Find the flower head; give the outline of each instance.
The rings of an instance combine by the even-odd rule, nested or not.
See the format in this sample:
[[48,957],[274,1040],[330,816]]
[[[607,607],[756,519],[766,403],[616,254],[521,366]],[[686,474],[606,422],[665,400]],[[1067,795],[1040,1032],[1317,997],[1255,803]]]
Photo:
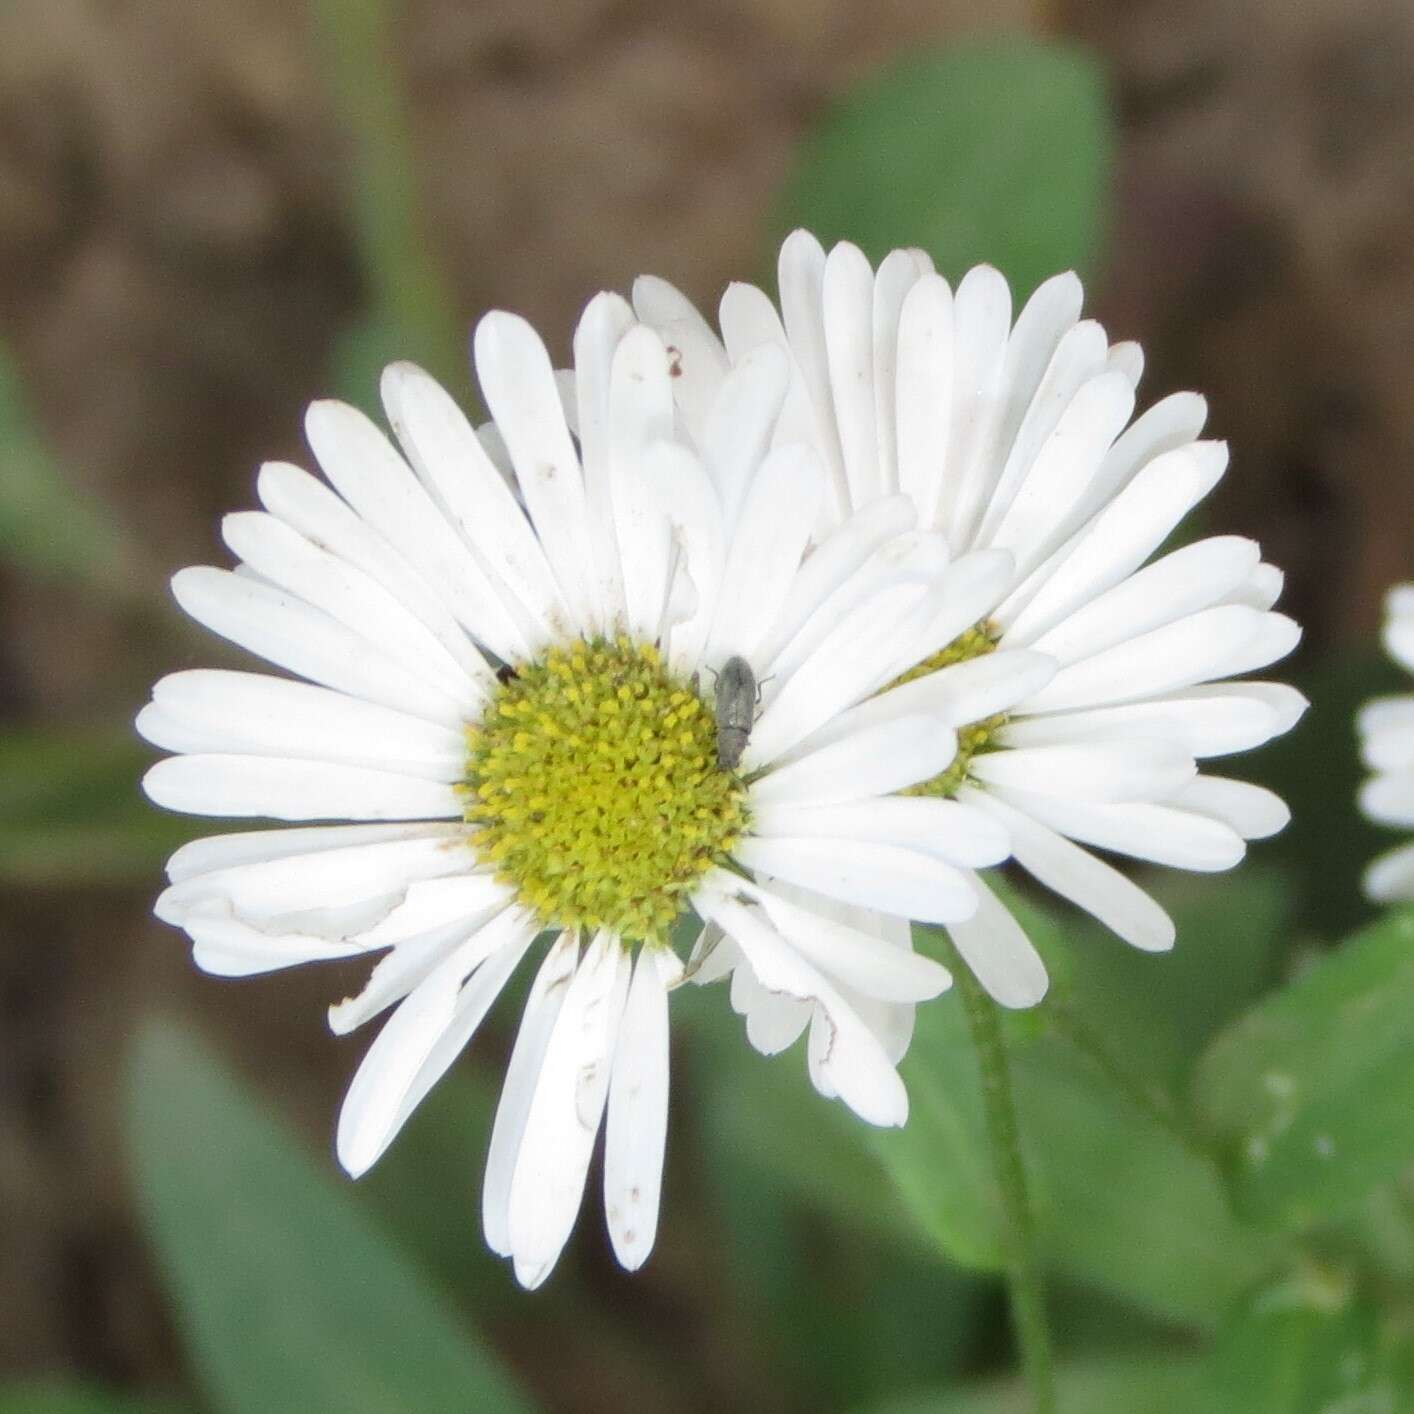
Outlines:
[[[628,1268],[644,1261],[655,1235],[668,1111],[668,993],[684,972],[668,941],[675,920],[689,915],[746,958],[776,1001],[813,1019],[815,1080],[875,1124],[902,1124],[908,1101],[896,1071],[900,1015],[949,984],[942,966],[910,950],[906,919],[958,922],[978,907],[965,870],[1004,857],[1005,831],[969,804],[898,793],[949,769],[957,741],[934,705],[842,726],[845,716],[915,664],[928,643],[962,633],[1000,589],[1006,556],[947,561],[939,535],[917,534],[904,497],[831,518],[832,529],[807,555],[825,494],[825,472],[810,447],[772,441],[786,359],[770,348],[711,394],[695,452],[675,439],[671,356],[621,299],[599,296],[577,329],[574,379],[557,378],[539,338],[522,319],[493,313],[477,329],[474,360],[494,425],[477,433],[440,386],[410,364],[388,368],[381,389],[397,447],[363,414],[335,402],[312,406],[305,430],[328,484],[291,465],[266,465],[257,483],[264,510],[228,516],[222,531],[240,566],[182,570],[173,591],[191,617],[291,675],[199,670],[163,678],[137,725],[171,756],[149,770],[145,789],[159,805],[206,815],[274,818],[299,827],[212,836],[177,851],[156,912],[191,935],[196,963],[217,975],[246,975],[328,958],[379,955],[363,991],[331,1008],[330,1025],[342,1034],[392,1009],[352,1081],[339,1119],[337,1153],[350,1174],[366,1171],[476,1031],[514,970],[548,936],[513,1047],[491,1139],[482,1201],[486,1241],[532,1286],[548,1275],[573,1227],[598,1130],[605,1124],[605,1208],[615,1252]],[[1008,706],[1035,678],[1037,655],[994,654],[988,700]],[[761,697],[732,705],[735,746],[724,756],[714,679],[728,666]]]
[[[1414,826],[1414,693],[1375,699],[1364,706],[1357,718],[1363,763],[1375,774],[1364,782],[1359,797],[1362,812],[1379,824],[1407,829]],[[1414,844],[1405,844],[1379,857],[1368,867],[1364,882],[1367,894],[1376,902],[1414,901]],[[1395,586],[1388,594],[1383,639],[1388,654],[1404,669],[1414,674],[1414,584]]]
[[[1157,902],[1090,849],[1198,871],[1228,869],[1243,857],[1246,841],[1276,832],[1289,818],[1282,802],[1253,784],[1199,773],[1198,761],[1250,749],[1291,728],[1305,700],[1287,685],[1237,679],[1288,654],[1300,635],[1291,619],[1271,611],[1283,579],[1251,541],[1224,535],[1159,554],[1182,518],[1213,488],[1227,466],[1225,445],[1200,439],[1207,408],[1193,393],[1164,398],[1131,422],[1143,359],[1135,344],[1110,344],[1101,326],[1081,316],[1081,283],[1071,274],[1044,282],[1014,320],[1007,282],[989,266],[970,270],[954,291],[920,251],[893,251],[875,271],[858,248],[842,243],[828,252],[803,231],[786,239],[779,260],[780,311],[759,288],[733,284],[721,301],[718,333],[665,281],[642,278],[634,289],[637,311],[672,346],[680,411],[688,430],[705,436],[715,389],[769,349],[787,353],[777,440],[809,440],[828,469],[817,534],[883,500],[903,495],[961,565],[1000,555],[1006,571],[977,598],[971,619],[938,635],[888,688],[822,729],[824,737],[927,708],[944,716],[961,745],[955,760],[913,793],[966,805],[1006,828],[1021,866],[1141,949],[1170,948],[1175,929]],[[1022,1007],[1043,996],[1047,974],[1023,930],[979,879],[980,909],[949,929],[959,950],[998,1001]],[[1020,698],[1003,703],[985,692],[996,650],[1024,650],[1052,662]]]

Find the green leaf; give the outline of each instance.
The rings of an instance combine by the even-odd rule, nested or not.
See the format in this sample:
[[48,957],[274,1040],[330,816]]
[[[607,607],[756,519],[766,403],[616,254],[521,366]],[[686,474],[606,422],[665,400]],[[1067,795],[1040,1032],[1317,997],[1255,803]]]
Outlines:
[[[1197,1359],[1159,1355],[1150,1359],[1118,1361],[1063,1367],[1057,1373],[1058,1414],[1183,1414],[1218,1414],[1204,1401],[1204,1368]],[[872,1414],[1033,1414],[1034,1402],[1028,1389],[1017,1379],[965,1389],[910,1397],[874,1410]],[[1238,1414],[1235,1408],[1221,1414]]]
[[152,877],[175,847],[210,829],[209,823],[160,811],[143,798],[138,782],[153,753],[131,733],[98,730],[38,728],[0,732],[0,883],[27,886],[100,884]]
[[1093,270],[1100,242],[1114,134],[1097,63],[1077,50],[1020,38],[992,39],[914,60],[854,90],[833,108],[807,144],[777,213],[780,233],[803,224],[825,241],[853,239],[876,261],[894,247],[922,246],[953,279],[978,262],[999,266],[1019,300],[1044,278],[1065,269]]
[[1414,1108],[1414,912],[1392,914],[1315,963],[1285,989],[1269,997],[1222,1034],[1206,1053],[1195,1078],[1195,1103],[1230,1155],[1235,1189],[1242,1211],[1265,1222],[1300,1230],[1321,1217],[1340,1212],[1414,1161],[1414,1132],[1408,1120]]
[[1226,1322],[1217,1339],[1212,1359],[1213,1399],[1215,1408],[1239,1410],[1244,1414],[1328,1414],[1405,1410],[1414,1363],[1408,1334],[1357,1291],[1343,1275],[1310,1267],[1251,1296]]
[[[304,1414],[325,1409],[345,1414],[381,1414],[405,1408],[423,1414],[460,1414],[469,1409],[517,1414],[530,1408],[464,1322],[454,1317],[417,1268],[363,1215],[345,1186],[313,1163],[192,1034],[170,1024],[151,1022],[139,1033],[131,1074],[129,1129],[140,1208],[171,1287],[178,1322],[212,1403],[221,1414]],[[469,1214],[459,1226],[451,1213],[448,1241],[476,1241]]]
[[24,401],[19,375],[8,352],[0,345],[0,556],[17,568],[42,578],[80,584],[126,600],[138,596],[143,588],[139,571],[141,559],[132,541],[119,530],[112,515],[71,484],[46,447]]
[[[1036,1034],[1047,1013],[1044,1005],[1007,1026],[1019,1119],[1032,1183],[1039,1236],[1051,1263],[1065,1274],[1123,1297],[1157,1317],[1202,1327],[1264,1271],[1273,1259],[1272,1242],[1233,1220],[1218,1165],[1106,1070],[1055,1036]],[[981,1114],[976,1065],[958,1002],[946,996],[919,1011],[916,1036],[902,1067],[913,1105],[909,1125],[875,1140],[896,1183],[945,1252],[959,1261],[994,1269],[1000,1266],[1000,1213]],[[1022,911],[1027,930],[1050,960],[1065,952],[1053,922],[1008,898]]]
[[177,1405],[164,1401],[133,1399],[65,1381],[36,1380],[0,1385],[0,1414],[185,1414]]

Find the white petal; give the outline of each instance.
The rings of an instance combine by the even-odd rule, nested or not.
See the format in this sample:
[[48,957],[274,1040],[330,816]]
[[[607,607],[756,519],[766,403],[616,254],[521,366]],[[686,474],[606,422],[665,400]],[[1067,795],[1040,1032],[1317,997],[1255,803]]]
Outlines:
[[1363,885],[1368,896],[1378,902],[1414,900],[1414,845],[1406,845],[1378,857],[1369,867],[1364,876]]
[[743,960],[731,974],[730,995],[732,1010],[745,1018],[748,1043],[759,1053],[766,1056],[778,1055],[796,1042],[810,1023],[813,1009],[812,1003],[768,990],[758,981],[749,963]]
[[777,618],[799,566],[818,514],[823,487],[819,463],[809,448],[797,445],[779,448],[770,453],[749,485],[733,532],[722,577],[721,590],[706,651],[708,662],[719,662],[734,653],[752,659],[767,629]]
[[883,259],[873,284],[872,303],[873,387],[880,495],[899,491],[897,456],[897,376],[900,322],[904,302],[910,290],[930,269],[906,250],[894,250]]
[[318,961],[350,957],[365,951],[360,942],[326,938],[316,934],[291,931],[270,932],[234,916],[228,901],[213,899],[183,912],[180,924],[193,941],[193,962],[207,974],[229,977],[244,977]]
[[1197,768],[1193,758],[1177,744],[1153,738],[980,752],[971,762],[970,775],[985,783],[1090,801],[1108,802],[1146,800],[1171,796],[1195,777]]
[[1013,552],[1019,576],[1028,573],[1083,522],[1073,510],[1098,472],[1101,461],[1133,411],[1134,391],[1121,374],[1110,372],[1093,379],[1080,389],[1039,451],[1030,470],[989,543]]
[[511,604],[502,599],[476,560],[381,431],[362,412],[336,401],[312,403],[305,418],[306,435],[327,477],[351,506],[432,583],[459,622],[501,658],[515,660],[529,652],[531,645]]
[[1226,463],[1226,448],[1209,446],[1168,453],[1143,469],[1098,515],[1092,524],[1065,548],[994,616],[1006,630],[1005,642],[1023,648],[1084,604],[1133,573],[1155,551],[1188,512],[1212,489]]
[[403,1102],[432,1051],[455,1018],[457,997],[466,978],[491,950],[523,937],[527,920],[516,910],[506,910],[477,934],[473,934],[437,966],[398,1007],[369,1048],[349,1088],[340,1113],[336,1145],[340,1164],[355,1178],[367,1170],[385,1149],[405,1116]]
[[[164,922],[182,925],[186,911],[215,899],[225,899],[241,917],[256,923],[391,895],[395,907],[411,885],[419,880],[466,872],[477,866],[465,826],[400,826],[381,839],[358,827],[253,832],[248,836],[223,836],[196,843],[211,847],[197,869],[197,855],[188,855],[183,868],[172,870],[175,881],[156,901],[153,912]],[[292,837],[277,854],[268,843],[276,836]],[[248,840],[256,858],[243,856],[239,847]]]
[[932,615],[936,594],[926,585],[903,583],[879,592],[840,622],[781,687],[756,722],[743,764],[753,770],[775,759],[841,711],[875,691],[910,665],[908,647],[920,618]]
[[935,671],[875,695],[821,727],[803,745],[811,751],[860,731],[874,728],[903,716],[926,716],[956,729],[1008,710],[1043,687],[1055,672],[1054,660],[1042,655],[1002,650]]
[[509,1243],[518,1280],[529,1289],[538,1285],[553,1267],[573,1227],[606,1100],[618,1028],[629,985],[630,958],[616,936],[600,932],[588,948],[570,983],[544,1052],[527,1113],[511,1182],[507,1218]]
[[510,1191],[523,1131],[546,1049],[578,963],[579,949],[577,933],[563,931],[548,951],[532,984],[508,1065],[494,1121],[483,1183],[482,1215],[485,1238],[492,1251],[505,1257],[511,1254],[508,1220]]
[[950,924],[948,932],[960,955],[985,989],[1000,1005],[1014,1009],[1033,1007],[1044,997],[1049,984],[1044,964],[1022,928],[981,879],[973,878],[979,902],[972,919]]
[[416,474],[465,542],[536,622],[540,640],[566,635],[572,628],[544,552],[514,494],[485,452],[482,442],[453,398],[425,372],[410,363],[395,363],[385,370],[380,388],[389,420]]
[[778,282],[783,322],[815,420],[816,433],[811,442],[821,451],[828,471],[837,483],[840,505],[850,506],[848,487],[831,396],[829,365],[823,315],[823,291],[826,256],[818,241],[806,231],[796,230],[783,241],[778,260]]
[[772,442],[772,435],[789,383],[790,365],[784,350],[773,344],[766,344],[747,353],[728,374],[707,416],[700,452],[717,491],[726,527],[732,528],[755,474]]
[[751,830],[759,837],[783,836],[801,838],[855,839],[897,845],[968,867],[984,867],[1002,862],[1010,852],[1004,830],[949,800],[921,797],[886,796],[830,805],[753,805]]
[[1210,776],[1201,776],[1170,798],[1169,804],[1204,815],[1225,824],[1246,840],[1267,838],[1281,831],[1291,820],[1290,810],[1280,798],[1269,790],[1251,783]]
[[972,788],[963,788],[963,798],[994,814],[1009,832],[1017,862],[1043,884],[1085,910],[1130,944],[1147,951],[1165,951],[1174,946],[1175,928],[1165,911],[1144,891],[1112,867],[1007,803]]
[[[1104,329],[1092,320],[1076,323],[1062,335],[1031,397],[1008,439],[1005,426],[999,444],[999,454],[1005,457],[976,536],[976,543],[989,543],[1029,474],[1037,455],[1081,387],[1106,369],[1107,341]],[[1008,396],[1008,428],[1016,413]]]
[[698,458],[681,444],[659,443],[649,451],[643,493],[654,502],[669,530],[676,553],[674,589],[690,590],[694,601],[690,612],[681,620],[670,624],[668,659],[671,669],[686,674],[698,668],[715,615],[725,564],[725,531],[717,495]]
[[172,580],[172,590],[179,604],[190,616],[213,631],[273,663],[329,688],[454,727],[473,716],[481,701],[478,695],[459,700],[424,679],[418,679],[342,624],[276,588],[227,571],[206,567],[193,567],[179,571]]
[[296,855],[309,855],[348,847],[422,839],[445,841],[455,838],[464,841],[468,834],[466,826],[441,823],[389,823],[248,830],[198,839],[181,846],[167,861],[167,877],[175,884],[225,868],[261,863]]
[[1264,744],[1288,728],[1276,706],[1239,690],[1249,685],[1238,683],[1193,688],[1148,702],[1017,719],[1004,725],[994,738],[998,744],[1015,748],[1083,741],[1166,738],[1198,759],[1248,750]]
[[941,510],[955,554],[966,548],[996,474],[995,442],[1004,396],[1003,373],[1011,316],[1011,294],[1004,277],[995,268],[983,265],[970,269],[958,284],[954,304],[954,364],[953,405]]
[[839,1097],[865,1121],[881,1126],[902,1125],[907,1117],[907,1096],[901,1081],[879,1042],[835,988],[748,909],[727,898],[717,898],[710,905],[714,919],[737,940],[761,984],[771,991],[818,1002],[829,1029],[829,1045],[822,1064],[826,1078]]
[[193,814],[302,820],[336,819],[359,820],[456,818],[462,814],[463,801],[451,784],[338,763],[212,753],[170,757],[149,768],[142,785],[151,800],[167,808]]
[[1359,794],[1360,809],[1371,819],[1382,824],[1404,827],[1414,826],[1414,771],[1374,776],[1362,785]]
[[593,572],[598,582],[599,597],[606,616],[603,627],[608,630],[624,614],[624,592],[621,557],[613,508],[610,390],[614,353],[624,336],[635,325],[633,311],[619,295],[603,291],[590,301],[579,321],[574,333],[577,415],[586,505],[592,525]]
[[638,1270],[652,1250],[657,1228],[667,1129],[669,1085],[669,1030],[665,977],[655,948],[643,947],[639,953],[620,1024],[608,1096],[604,1161],[604,1189],[606,1220],[616,1257],[625,1270]]
[[614,525],[621,558],[627,628],[632,635],[652,641],[658,635],[666,602],[671,542],[668,523],[659,509],[661,500],[644,495],[644,482],[658,470],[644,464],[649,448],[673,436],[673,403],[665,351],[657,335],[645,325],[637,325],[624,334],[614,353],[610,372],[609,405],[610,486]]
[[874,315],[874,273],[867,259],[856,246],[842,241],[830,250],[824,266],[821,313],[830,381],[831,397],[852,505],[863,506],[886,491],[878,460],[878,439],[875,410],[873,321]]
[[918,1002],[941,994],[951,983],[950,975],[940,963],[835,919],[823,911],[798,906],[776,890],[743,880],[735,886],[757,900],[777,932],[821,972],[862,995],[892,1002]]
[[1029,645],[1037,651],[1048,653],[1065,666],[1224,600],[1259,564],[1260,552],[1256,542],[1231,536],[1211,538],[1182,548],[1149,565],[1095,599]]
[[162,721],[181,732],[180,742],[160,730],[154,735],[139,717],[138,730],[159,746],[185,751],[213,751],[330,760],[446,781],[457,780],[464,771],[466,748],[462,735],[442,726],[319,687],[263,675],[219,670],[189,670],[164,677],[153,688],[153,700]]
[[1290,652],[1299,638],[1299,629],[1285,616],[1257,611],[1244,606],[1226,605],[1210,608],[1154,630],[1063,669],[1040,692],[1020,705],[1021,712],[1046,712],[1138,700],[1200,683],[1213,678],[1262,667]]
[[1168,805],[1147,803],[1098,804],[993,787],[999,797],[1063,835],[1089,845],[1153,862],[1200,872],[1223,871],[1236,865],[1245,855],[1245,846],[1234,830],[1219,822]]
[[956,754],[956,737],[934,717],[916,715],[899,717],[862,728],[766,774],[751,786],[752,805],[824,805],[891,793],[935,776],[950,765]]
[[241,512],[224,516],[221,533],[232,550],[265,581],[288,591],[345,626],[412,675],[428,681],[455,698],[474,698],[479,688],[428,627],[373,578],[316,546],[273,515],[263,512]]
[[266,463],[260,470],[256,487],[263,506],[307,540],[369,576],[391,594],[405,610],[416,616],[436,637],[441,646],[473,681],[486,688],[493,680],[492,670],[433,586],[375,528],[357,514],[326,484],[298,467],[283,463]]
[[904,496],[889,496],[878,499],[855,514],[812,550],[799,569],[777,618],[758,650],[763,661],[770,662],[797,633],[818,606],[854,574],[884,545],[912,528],[915,516],[911,502]]
[[593,533],[580,465],[564,418],[559,392],[547,352],[533,328],[520,317],[496,310],[481,319],[474,336],[475,364],[485,400],[505,439],[516,468],[519,485],[567,609],[586,632],[605,622]]
[[954,368],[954,303],[951,289],[941,276],[923,276],[905,297],[899,323],[896,414],[899,489],[912,498],[917,507],[919,524],[926,527],[937,524],[943,478],[946,471]]
[[975,908],[975,895],[958,869],[920,852],[892,845],[845,840],[775,837],[767,839],[744,838],[734,848],[735,857],[748,868],[821,893],[844,902],[882,910],[922,922],[949,922],[969,916]]

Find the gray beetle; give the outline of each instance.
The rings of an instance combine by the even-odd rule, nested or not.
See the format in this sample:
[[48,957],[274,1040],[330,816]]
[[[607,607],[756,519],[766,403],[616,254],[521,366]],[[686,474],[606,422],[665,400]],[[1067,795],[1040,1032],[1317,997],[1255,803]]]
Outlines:
[[715,706],[718,766],[724,770],[734,769],[740,761],[748,741],[754,721],[759,692],[753,669],[743,657],[734,655],[727,660],[717,677],[715,685]]

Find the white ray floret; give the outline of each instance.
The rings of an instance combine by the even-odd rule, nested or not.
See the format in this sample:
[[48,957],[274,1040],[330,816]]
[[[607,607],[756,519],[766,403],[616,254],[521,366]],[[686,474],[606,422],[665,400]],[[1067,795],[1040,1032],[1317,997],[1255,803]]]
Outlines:
[[[1374,699],[1362,708],[1357,718],[1363,764],[1373,773],[1362,785],[1359,801],[1363,813],[1376,823],[1405,830],[1414,829],[1414,692]],[[1414,843],[1406,843],[1376,858],[1365,872],[1364,887],[1370,898],[1382,903],[1414,901]],[[1414,675],[1414,583],[1394,587],[1388,595],[1382,636],[1385,650],[1398,666]]]
[[[727,361],[681,412],[696,430],[680,438],[670,360],[709,356],[712,336],[669,298],[661,337],[614,295],[593,300],[578,328],[573,382],[556,375],[534,330],[511,314],[489,314],[475,333],[475,362],[493,424],[479,433],[429,376],[407,363],[388,368],[381,389],[395,442],[361,413],[332,402],[310,409],[308,437],[328,483],[284,463],[260,472],[261,511],[228,516],[223,535],[241,566],[182,570],[173,591],[190,615],[287,674],[191,669],[163,678],[137,720],[141,734],[170,753],[144,781],[155,802],[184,812],[300,822],[197,840],[172,856],[157,916],[189,933],[196,963],[216,975],[245,976],[332,958],[369,957],[367,985],[329,1010],[339,1034],[383,1018],[349,1088],[336,1131],[339,1161],[354,1176],[371,1166],[477,1031],[518,965],[538,956],[491,1134],[481,1208],[487,1241],[530,1287],[549,1274],[573,1229],[598,1132],[605,1130],[604,1206],[614,1251],[630,1269],[647,1259],[657,1228],[668,1113],[668,999],[684,972],[658,924],[643,932],[561,905],[580,881],[615,890],[614,851],[572,862],[559,903],[486,841],[507,840],[508,820],[575,809],[524,784],[502,819],[471,763],[512,685],[612,650],[638,654],[666,684],[641,759],[664,767],[687,751],[684,721],[710,723],[711,680],[733,656],[746,658],[763,696],[739,774],[719,767],[714,743],[698,782],[724,804],[722,844],[662,885],[655,907],[695,913],[708,927],[693,968],[708,972],[742,957],[750,1039],[773,1051],[808,1031],[807,1063],[816,1086],[876,1124],[902,1124],[908,1101],[897,1072],[917,1004],[949,985],[945,968],[910,949],[908,919],[962,923],[984,899],[970,873],[1006,856],[1007,828],[969,803],[899,796],[954,761],[958,703],[1003,711],[1046,685],[1055,665],[1046,653],[1014,652],[936,675],[898,711],[871,714],[872,695],[912,666],[938,624],[964,625],[1014,580],[1009,552],[958,557],[938,531],[917,532],[912,501],[895,494],[848,514],[834,477],[844,455],[780,433],[803,412],[787,354],[773,345]],[[862,304],[841,348],[864,369],[872,347]],[[503,739],[512,755],[542,729],[530,716]],[[1147,771],[1179,775],[1183,763],[1135,748]],[[1087,748],[1059,742],[1028,748],[1070,762]],[[617,713],[620,678],[607,678],[604,712]],[[850,429],[851,465],[871,422]],[[858,267],[848,272],[853,299],[866,290]],[[1095,750],[1107,768],[1130,758]]]
[[[897,686],[805,733],[786,749],[805,754],[845,731],[957,702],[947,721],[972,754],[946,792],[1012,833],[1017,859],[1041,882],[1092,913],[1136,947],[1171,947],[1175,931],[1157,903],[1085,847],[1195,870],[1231,868],[1249,841],[1283,828],[1286,807],[1258,787],[1197,775],[1201,760],[1253,748],[1292,728],[1307,704],[1292,688],[1243,678],[1287,655],[1300,638],[1296,624],[1272,610],[1282,579],[1250,540],[1220,535],[1150,560],[1227,467],[1226,447],[1201,438],[1207,405],[1193,393],[1170,395],[1133,418],[1143,358],[1136,344],[1111,345],[1099,324],[1081,317],[1082,286],[1072,273],[1044,282],[1013,319],[1012,295],[998,271],[979,266],[951,287],[919,251],[893,251],[876,270],[847,242],[826,251],[807,232],[787,238],[779,256],[780,313],[759,288],[733,284],[721,300],[717,334],[681,294],[656,277],[637,282],[634,303],[645,322],[693,333],[679,345],[674,388],[690,436],[703,426],[697,410],[767,347],[786,355],[787,383],[775,439],[811,439],[828,473],[819,538],[844,519],[911,501],[920,533],[934,532],[975,581],[970,598],[958,584],[915,662],[958,644],[972,661]],[[1024,934],[988,889],[978,914],[951,929],[958,948],[999,1001],[1025,1007],[1044,995],[1046,972]],[[966,704],[964,668],[983,668],[995,650],[1007,654],[1005,703],[981,692]],[[1414,795],[1378,781],[1367,788],[1367,808],[1393,819]],[[1035,653],[1036,682],[1017,699],[1008,690],[1023,651]],[[809,875],[799,849],[780,860],[797,884]],[[984,556],[1004,552],[1001,571],[987,568]]]

